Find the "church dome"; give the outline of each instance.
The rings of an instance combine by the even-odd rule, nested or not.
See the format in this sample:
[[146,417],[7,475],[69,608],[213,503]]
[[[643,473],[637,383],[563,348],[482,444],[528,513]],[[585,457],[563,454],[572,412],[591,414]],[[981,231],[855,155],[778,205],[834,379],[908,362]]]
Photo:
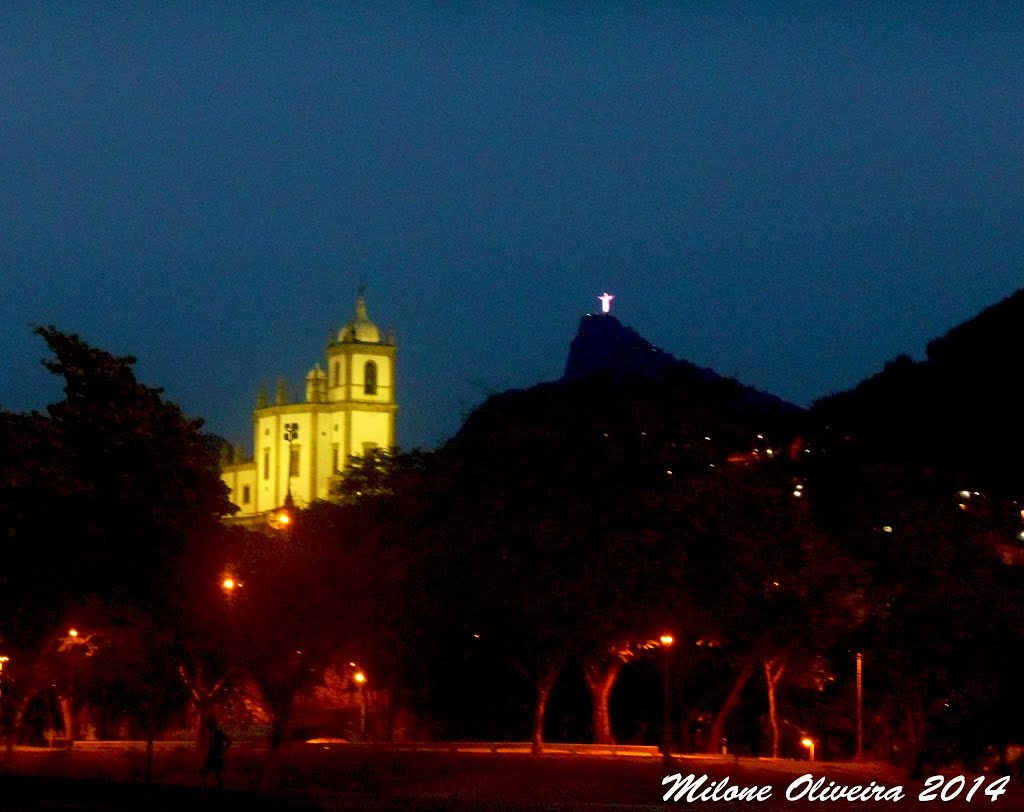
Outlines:
[[360,296],[356,302],[356,315],[354,320],[340,330],[337,341],[342,342],[381,343],[380,329],[368,318],[365,300]]

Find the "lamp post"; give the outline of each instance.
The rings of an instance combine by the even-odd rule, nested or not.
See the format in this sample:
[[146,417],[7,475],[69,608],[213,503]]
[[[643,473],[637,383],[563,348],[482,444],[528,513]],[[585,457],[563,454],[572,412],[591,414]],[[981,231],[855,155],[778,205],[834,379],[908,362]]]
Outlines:
[[863,657],[861,652],[857,652],[856,657],[856,690],[857,712],[856,749],[855,759],[859,761],[863,759]]
[[[65,637],[59,641],[58,651],[67,653],[66,656],[70,658],[68,666],[68,678],[69,682],[66,697],[59,697],[59,703],[65,729],[64,733],[69,748],[73,747],[74,742],[77,737],[77,719],[79,692],[78,656],[81,652],[81,647],[85,647],[87,655],[92,653],[92,643],[93,633],[82,637],[76,627],[69,627]],[[52,737],[49,743],[52,748],[53,742]]]
[[663,714],[661,744],[662,759],[664,768],[668,769],[671,765],[671,722],[670,699],[670,654],[674,639],[671,634],[664,634],[659,638],[663,651]]
[[[0,655],[0,697],[2,697],[3,682],[2,675],[4,664],[9,661],[9,657],[4,655]],[[10,737],[8,741],[12,741]]]
[[352,677],[358,687],[360,706],[360,732],[365,735],[366,727],[366,707],[364,687],[367,679],[365,673],[361,671],[357,671]]
[[814,740],[810,737],[805,737],[801,740],[801,744],[809,750],[809,760],[814,763],[815,760],[815,744]]

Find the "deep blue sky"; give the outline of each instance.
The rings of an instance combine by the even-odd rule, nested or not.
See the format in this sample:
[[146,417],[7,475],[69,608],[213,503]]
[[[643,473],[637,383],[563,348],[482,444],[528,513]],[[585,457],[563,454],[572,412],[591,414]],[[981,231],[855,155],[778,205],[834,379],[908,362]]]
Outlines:
[[616,295],[613,312],[663,349],[801,404],[854,384],[901,351],[920,357],[925,342],[1021,286],[1024,248],[1024,12],[1018,4],[874,3],[459,4],[431,12],[418,4],[210,4],[146,3],[142,10],[90,4],[4,4],[0,17],[0,343],[0,405],[17,411],[40,407],[59,396],[28,323],[52,323],[109,350],[139,356],[138,375],[233,441],[251,444],[250,414],[258,384],[284,373],[295,386],[322,355],[326,336],[350,318],[357,283],[366,281],[371,316],[399,336],[400,444],[433,446],[451,435],[486,392],[559,377],[578,319],[606,288]]

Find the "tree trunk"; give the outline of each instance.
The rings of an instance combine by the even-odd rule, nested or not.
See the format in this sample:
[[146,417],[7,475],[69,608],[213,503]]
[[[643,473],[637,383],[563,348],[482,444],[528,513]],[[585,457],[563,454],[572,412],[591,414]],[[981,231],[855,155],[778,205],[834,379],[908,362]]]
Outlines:
[[720,741],[724,737],[726,721],[737,705],[743,689],[753,674],[754,668],[754,661],[752,657],[746,657],[741,665],[730,691],[715,717],[711,726],[706,744],[706,753],[719,753]]
[[205,699],[193,700],[196,717],[194,724],[196,729],[196,748],[199,753],[205,754],[207,748],[209,743],[209,731],[207,725],[207,720],[212,713],[212,702]]
[[197,751],[204,752],[207,744],[207,719],[212,713],[215,700],[226,687],[229,674],[222,675],[208,690],[205,685],[201,666],[197,666],[194,674],[190,675],[184,663],[178,663],[178,672],[189,691],[191,695],[193,708],[195,708],[197,732],[196,741]]
[[601,664],[593,660],[584,661],[584,675],[591,693],[593,736],[596,744],[615,744],[610,724],[609,701],[611,692],[624,664],[621,658],[615,657],[603,670]]
[[543,731],[547,704],[556,680],[561,670],[562,662],[548,664],[540,673],[535,681],[536,697],[534,709],[531,743],[531,751],[535,754],[541,753],[543,745]]
[[63,721],[65,738],[69,749],[72,748],[74,743],[77,738],[77,716],[74,702],[71,697],[63,696],[59,696],[58,703]]
[[769,719],[772,732],[772,758],[778,758],[780,747],[780,735],[777,716],[776,695],[776,688],[785,670],[786,665],[778,656],[763,661],[769,706]]
[[537,695],[534,708],[533,721],[531,740],[531,750],[534,754],[538,754],[542,752],[543,739],[543,729],[547,703],[550,695],[550,687],[545,684],[538,683],[536,687]]

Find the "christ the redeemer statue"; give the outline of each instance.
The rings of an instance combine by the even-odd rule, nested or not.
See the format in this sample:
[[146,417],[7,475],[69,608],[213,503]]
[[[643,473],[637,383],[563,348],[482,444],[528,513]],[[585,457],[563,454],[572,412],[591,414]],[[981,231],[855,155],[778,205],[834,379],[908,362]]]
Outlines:
[[597,298],[601,301],[602,309],[603,313],[610,313],[610,303],[616,297],[606,292]]

